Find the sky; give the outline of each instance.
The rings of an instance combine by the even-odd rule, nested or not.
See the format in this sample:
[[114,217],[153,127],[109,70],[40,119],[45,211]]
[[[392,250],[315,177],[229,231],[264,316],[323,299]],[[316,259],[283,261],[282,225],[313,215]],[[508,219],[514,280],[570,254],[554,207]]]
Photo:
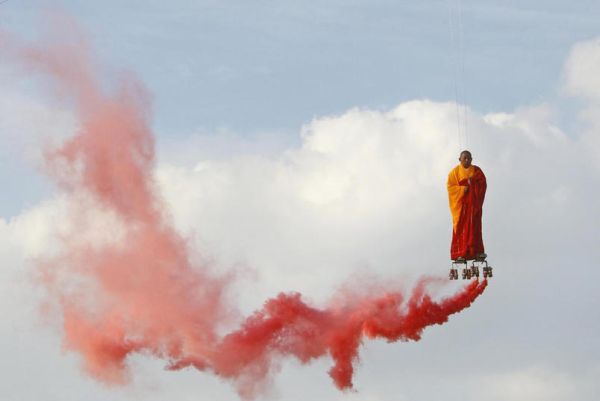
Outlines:
[[[600,30],[597,25],[600,9],[598,2],[522,1],[353,1],[291,2],[287,1],[55,2],[10,0],[0,5],[0,29],[30,40],[38,40],[45,11],[57,8],[76,18],[87,33],[106,80],[121,70],[138,76],[152,97],[152,123],[158,160],[153,173],[176,229],[218,270],[240,275],[230,291],[233,301],[246,316],[280,291],[299,291],[316,305],[323,305],[341,285],[356,285],[364,275],[408,285],[421,274],[446,276],[451,225],[444,182],[461,149],[468,147],[489,181],[484,212],[484,240],[495,275],[485,293],[472,306],[442,326],[430,327],[419,343],[364,342],[355,379],[356,392],[338,392],[326,374],[331,362],[326,357],[306,366],[285,358],[262,399],[403,400],[589,400],[597,393],[600,355],[597,271],[599,226],[600,142]],[[63,350],[61,325],[40,312],[44,292],[32,281],[39,261],[56,251],[56,239],[69,221],[69,193],[55,186],[44,170],[41,154],[49,143],[59,143],[75,133],[78,123],[71,104],[55,99],[39,79],[15,70],[5,52],[0,58],[0,184],[6,189],[0,200],[0,350],[1,398],[20,400],[239,400],[231,383],[196,370],[164,371],[164,361],[142,354],[130,359],[133,383],[122,387],[107,387],[82,373],[79,355]],[[98,235],[111,235],[101,223]]]

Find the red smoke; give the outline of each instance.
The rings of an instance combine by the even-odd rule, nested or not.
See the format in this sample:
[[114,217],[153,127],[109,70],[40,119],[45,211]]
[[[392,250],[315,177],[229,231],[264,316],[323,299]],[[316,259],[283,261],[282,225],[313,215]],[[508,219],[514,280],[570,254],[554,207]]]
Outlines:
[[130,76],[123,77],[114,90],[107,90],[94,71],[94,63],[82,34],[73,21],[63,16],[49,36],[59,39],[39,46],[23,46],[5,34],[0,36],[0,44],[29,70],[48,76],[59,96],[73,102],[79,123],[76,135],[47,155],[49,170],[59,185],[75,199],[91,201],[102,211],[115,216],[120,223],[114,234],[116,242],[96,243],[81,234],[94,230],[94,220],[74,204],[70,222],[74,229],[62,237],[59,255],[41,264],[41,279],[62,315],[65,347],[82,355],[86,372],[107,383],[125,383],[128,379],[126,359],[130,353],[143,352],[167,360],[169,369],[175,370],[190,366],[233,380],[241,396],[252,397],[259,391],[276,358],[291,355],[304,362],[327,355],[335,362],[329,373],[339,389],[352,388],[353,367],[363,339],[380,337],[392,341],[417,341],[426,326],[445,323],[449,316],[466,308],[484,291],[487,282],[472,282],[450,297],[435,302],[427,292],[427,285],[434,279],[422,279],[406,297],[400,292],[377,293],[370,296],[349,296],[323,309],[317,309],[303,302],[300,294],[281,294],[265,303],[264,307],[246,319],[240,328],[222,337],[216,330],[228,317],[222,296],[229,279],[215,275],[205,266],[192,263],[186,240],[175,231],[158,194],[152,173],[155,164],[153,137],[149,124],[149,100],[141,84]]
[[329,354],[335,362],[329,373],[339,389],[352,388],[353,364],[357,359],[359,347],[364,336],[371,338],[381,337],[391,341],[418,341],[425,326],[447,322],[448,316],[469,306],[485,289],[487,281],[470,283],[455,295],[436,303],[425,291],[425,285],[433,279],[422,279],[405,302],[401,293],[393,292],[355,300],[345,299],[342,305],[321,310],[306,305],[299,294],[281,294],[265,303],[264,308],[245,320],[241,328],[225,336],[217,345],[218,357],[213,360],[213,370],[226,377],[236,378],[248,372],[267,372],[273,355],[292,355],[304,362]]

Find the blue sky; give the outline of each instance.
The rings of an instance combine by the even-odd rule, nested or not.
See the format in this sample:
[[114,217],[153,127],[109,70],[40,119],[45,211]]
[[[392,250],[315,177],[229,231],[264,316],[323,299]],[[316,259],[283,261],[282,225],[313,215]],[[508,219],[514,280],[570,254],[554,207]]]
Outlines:
[[156,130],[159,135],[188,135],[192,130],[225,127],[244,133],[266,130],[293,131],[315,116],[342,112],[353,106],[384,108],[412,99],[454,100],[455,71],[454,60],[458,50],[450,37],[460,29],[450,21],[450,13],[462,12],[464,73],[458,79],[463,80],[468,105],[481,112],[505,110],[554,96],[563,61],[572,43],[596,36],[600,5],[595,1],[580,1],[568,4],[561,1],[458,1],[454,0],[416,2],[376,1],[325,1],[317,2],[271,1],[209,1],[175,2],[153,1],[107,2],[8,2],[2,6],[2,24],[33,36],[40,11],[54,3],[80,18],[98,49],[102,61],[117,68],[128,68],[139,74],[155,96]]
[[[391,345],[375,342],[366,345],[357,377],[359,394],[340,394],[328,383],[326,359],[305,368],[287,360],[275,380],[274,399],[387,400],[392,393],[400,400],[587,400],[598,391],[600,319],[596,286],[600,276],[590,260],[598,260],[598,184],[600,180],[600,83],[595,76],[600,67],[600,4],[596,1],[329,1],[309,2],[287,1],[9,1],[0,5],[0,27],[34,40],[43,10],[56,6],[77,17],[87,31],[106,72],[128,69],[140,77],[152,94],[158,155],[157,181],[178,229],[222,268],[241,265],[255,269],[256,277],[235,287],[247,313],[278,290],[298,290],[320,303],[353,272],[365,269],[385,279],[446,271],[449,217],[445,195],[445,176],[457,159],[456,86],[468,108],[470,144],[489,181],[484,217],[484,237],[498,275],[472,309],[427,332],[422,343]],[[26,281],[32,260],[50,251],[53,234],[60,233],[66,197],[38,171],[40,146],[48,138],[62,138],[73,133],[72,114],[67,105],[52,103],[28,76],[16,79],[0,57],[0,186],[10,189],[0,197],[0,301],[6,318],[0,325],[0,353],[10,356],[0,362],[0,372],[8,377],[0,389],[14,399],[35,400],[48,393],[47,400],[238,399],[229,384],[198,372],[164,373],[161,362],[140,356],[130,361],[136,372],[132,387],[110,390],[80,375],[76,355],[60,353],[60,330],[40,326]],[[452,36],[464,33],[462,52]],[[462,12],[462,30],[451,18]],[[35,388],[29,384],[31,374],[40,378]],[[465,64],[456,75],[456,57]]]
[[[300,126],[317,116],[340,113],[352,107],[384,109],[410,99],[455,100],[461,102],[480,112],[502,111],[556,97],[563,61],[572,43],[596,36],[600,7],[594,0],[567,3],[560,1],[464,1],[452,0],[417,2],[393,1],[323,1],[317,2],[273,1],[197,1],[59,2],[11,0],[0,7],[0,21],[3,27],[35,38],[41,12],[57,6],[78,17],[89,33],[101,61],[110,67],[133,70],[145,83],[154,97],[154,127],[160,141],[225,130],[248,136],[268,132],[287,142],[296,141]],[[2,160],[1,183],[9,183],[16,172],[31,179],[31,185],[14,192],[14,201],[3,199],[0,203],[1,215],[10,216],[44,189],[34,169],[14,154]]]

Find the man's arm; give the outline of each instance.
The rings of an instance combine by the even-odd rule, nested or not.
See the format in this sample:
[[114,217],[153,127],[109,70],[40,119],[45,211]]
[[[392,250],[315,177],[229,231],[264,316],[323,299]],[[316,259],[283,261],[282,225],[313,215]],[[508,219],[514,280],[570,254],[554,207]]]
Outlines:
[[459,219],[462,207],[462,201],[465,193],[464,186],[460,185],[456,171],[454,168],[448,175],[447,186],[449,206],[452,216],[454,229],[455,229]]
[[447,185],[448,194],[450,199],[457,198],[453,200],[457,201],[460,200],[462,194],[464,194],[467,183],[465,180],[458,181],[458,176],[455,169],[454,169],[448,174]]

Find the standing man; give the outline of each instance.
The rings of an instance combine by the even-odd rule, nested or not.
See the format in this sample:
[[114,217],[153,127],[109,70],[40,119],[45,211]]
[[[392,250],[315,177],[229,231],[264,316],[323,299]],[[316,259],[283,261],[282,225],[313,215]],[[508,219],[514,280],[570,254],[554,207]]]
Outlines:
[[453,222],[453,233],[451,247],[451,259],[455,261],[463,261],[475,259],[482,260],[486,259],[482,237],[482,209],[487,185],[485,176],[480,168],[472,164],[472,155],[467,149],[460,153],[459,161],[461,163],[451,170],[448,177],[447,185],[449,204]]

